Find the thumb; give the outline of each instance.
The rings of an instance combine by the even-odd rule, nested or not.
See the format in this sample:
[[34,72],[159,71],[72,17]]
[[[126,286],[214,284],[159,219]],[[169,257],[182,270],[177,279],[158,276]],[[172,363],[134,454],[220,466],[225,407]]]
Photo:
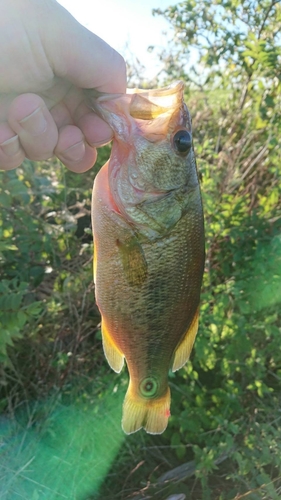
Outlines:
[[96,35],[92,33],[75,20],[70,13],[57,3],[52,3],[52,7],[48,8],[48,12],[41,27],[41,39],[50,65],[55,74],[60,77],[68,80],[76,86],[83,88],[95,88],[103,92],[114,93],[124,93],[126,90],[126,67],[125,62],[122,56],[104,41]]

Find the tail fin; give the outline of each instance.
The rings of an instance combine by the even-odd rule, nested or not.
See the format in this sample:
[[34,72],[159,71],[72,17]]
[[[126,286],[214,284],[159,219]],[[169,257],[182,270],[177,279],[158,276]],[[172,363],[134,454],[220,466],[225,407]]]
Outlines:
[[133,392],[130,381],[130,384],[124,400],[123,409],[122,427],[125,433],[128,434],[134,433],[143,427],[147,433],[154,434],[159,434],[163,433],[167,426],[170,413],[170,390],[168,387],[166,394],[156,399],[146,399]]

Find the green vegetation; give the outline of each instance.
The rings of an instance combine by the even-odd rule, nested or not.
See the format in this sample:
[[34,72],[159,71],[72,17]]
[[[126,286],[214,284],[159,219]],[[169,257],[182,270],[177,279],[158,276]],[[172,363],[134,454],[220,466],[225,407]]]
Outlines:
[[[95,173],[109,154],[105,147],[94,170],[79,176],[65,170],[57,163],[25,164],[15,171],[0,173],[0,326],[0,405],[3,417],[0,423],[3,445],[0,449],[0,497],[6,500],[21,498],[78,499],[166,498],[173,494],[185,494],[187,500],[278,499],[281,495],[281,314],[281,42],[281,6],[279,1],[187,0],[162,12],[174,28],[175,35],[166,52],[160,55],[165,67],[164,78],[168,82],[181,78],[186,81],[186,99],[193,118],[194,142],[198,166],[201,173],[206,225],[207,258],[202,297],[200,328],[190,362],[170,379],[172,391],[172,415],[167,431],[161,436],[148,436],[141,432],[125,438],[120,432],[121,403],[126,383],[126,373],[117,377],[106,365],[101,348],[98,312],[93,299],[92,268],[92,247],[90,231],[90,196]],[[188,52],[196,48],[199,60],[193,68],[186,65]],[[104,452],[97,435],[107,437]],[[60,466],[63,478],[55,472]],[[170,471],[170,476],[160,477]]]

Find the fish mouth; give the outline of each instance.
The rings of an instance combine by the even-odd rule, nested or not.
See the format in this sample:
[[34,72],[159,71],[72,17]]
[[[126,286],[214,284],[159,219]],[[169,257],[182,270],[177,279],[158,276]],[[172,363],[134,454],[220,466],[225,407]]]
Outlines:
[[142,120],[151,120],[157,118],[161,115],[171,112],[171,109],[175,110],[181,107],[183,98],[184,85],[182,81],[177,81],[169,86],[159,89],[151,89],[147,90],[139,89],[127,89],[127,94],[132,96],[129,109],[130,115],[134,118]]
[[153,103],[157,105],[161,100],[161,105],[165,110],[172,105],[171,100],[178,96],[177,100],[181,99],[184,88],[184,83],[181,81],[176,81],[170,85],[162,88],[145,90],[147,89],[131,88],[133,89],[127,88],[126,90],[126,94],[118,93],[107,93],[99,91],[95,88],[91,88],[83,89],[85,100],[89,107],[92,108],[95,102],[102,102],[109,101],[117,99],[126,95],[140,96],[147,99]]
[[[137,89],[135,88],[131,89],[127,89],[127,94],[140,94],[145,97],[149,98],[151,101],[155,101],[157,105],[157,99],[161,99],[163,102],[163,98],[171,98],[171,96],[181,93],[184,89],[184,83],[180,80],[178,80],[169,85],[165,87],[153,89]],[[164,105],[164,102],[161,103]],[[170,105],[170,100],[169,103]]]
[[182,122],[188,121],[187,111],[183,105],[184,84],[182,81],[178,81],[166,87],[157,89],[127,89],[126,94],[110,94],[101,92],[95,89],[83,89],[86,105],[111,126],[115,134],[115,137],[127,142],[132,128],[132,122],[136,123],[140,130],[145,123],[146,134],[146,138],[152,142],[162,139],[167,133],[167,127],[173,119],[179,112],[183,115]]

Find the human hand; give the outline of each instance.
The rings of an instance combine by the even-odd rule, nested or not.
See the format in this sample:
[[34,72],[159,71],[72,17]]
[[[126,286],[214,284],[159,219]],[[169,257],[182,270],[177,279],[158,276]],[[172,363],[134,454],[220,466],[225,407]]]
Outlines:
[[82,172],[88,170],[95,162],[97,154],[96,148],[112,140],[112,130],[104,121],[88,109],[83,99],[83,88],[95,88],[101,92],[122,93],[126,92],[126,74],[125,63],[121,55],[99,38],[80,25],[65,9],[53,0],[0,0],[0,169],[13,169],[20,165],[25,157],[34,160],[44,160],[56,155],[71,171]]

